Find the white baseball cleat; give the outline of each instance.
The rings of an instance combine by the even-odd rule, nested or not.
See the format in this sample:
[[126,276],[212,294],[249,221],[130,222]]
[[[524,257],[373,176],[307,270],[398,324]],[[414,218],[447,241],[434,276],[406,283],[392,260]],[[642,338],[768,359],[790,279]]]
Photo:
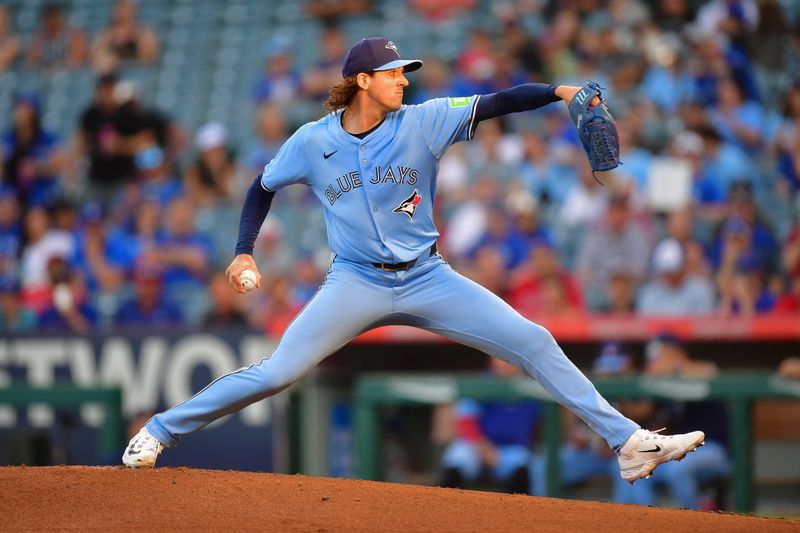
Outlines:
[[163,444],[150,434],[146,427],[143,427],[130,441],[122,457],[122,461],[126,466],[134,468],[140,468],[144,467],[151,468],[155,466],[157,457],[164,448]]
[[693,451],[704,444],[705,434],[701,431],[696,431],[684,434],[672,435],[662,435],[658,434],[663,428],[654,432],[642,429],[636,430],[618,452],[618,459],[622,478],[632,484],[637,480],[643,478],[648,478],[660,464],[673,460],[681,460],[688,452]]

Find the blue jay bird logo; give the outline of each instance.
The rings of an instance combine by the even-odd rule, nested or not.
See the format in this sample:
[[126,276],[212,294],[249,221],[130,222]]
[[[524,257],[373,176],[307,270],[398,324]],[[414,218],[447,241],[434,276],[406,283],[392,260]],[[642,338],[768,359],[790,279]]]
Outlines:
[[397,47],[393,41],[389,41],[385,46],[386,50],[387,49],[393,50],[400,58],[400,55]]
[[410,219],[414,216],[416,210],[422,199],[422,196],[419,194],[417,189],[415,189],[411,196],[407,198],[398,206],[392,212],[399,213],[403,213],[407,215]]

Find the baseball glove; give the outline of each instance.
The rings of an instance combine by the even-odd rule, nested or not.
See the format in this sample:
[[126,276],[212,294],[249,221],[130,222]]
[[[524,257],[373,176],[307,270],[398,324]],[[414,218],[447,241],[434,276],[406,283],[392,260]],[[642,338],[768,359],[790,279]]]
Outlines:
[[[607,171],[615,168],[620,164],[619,157],[619,141],[615,122],[608,109],[602,96],[601,87],[596,83],[590,81],[576,93],[568,107],[572,119],[577,129],[579,137],[587,154],[593,175],[598,182],[594,172],[601,171]],[[600,103],[592,107],[591,103],[596,96],[600,99]]]

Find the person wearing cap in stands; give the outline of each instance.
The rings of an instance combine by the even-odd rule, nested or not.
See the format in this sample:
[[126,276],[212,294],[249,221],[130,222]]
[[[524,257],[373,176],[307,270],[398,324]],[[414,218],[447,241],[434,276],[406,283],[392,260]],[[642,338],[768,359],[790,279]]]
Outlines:
[[187,170],[184,177],[187,193],[196,204],[205,205],[220,199],[229,198],[232,192],[232,183],[235,173],[235,161],[232,153],[228,147],[228,129],[220,122],[211,122],[202,126],[196,136],[197,158]]
[[636,306],[638,314],[649,315],[672,316],[707,314],[714,311],[714,291],[712,283],[699,275],[686,273],[686,251],[676,239],[668,238],[659,242],[655,247],[652,258],[652,269],[654,277],[641,288],[638,297]]
[[642,229],[633,218],[631,202],[628,194],[622,191],[613,191],[608,200],[605,223],[589,226],[579,246],[577,257],[576,272],[582,284],[589,308],[596,309],[604,305],[604,292],[612,271],[624,265],[638,281],[645,275],[647,261],[647,253],[649,245]]

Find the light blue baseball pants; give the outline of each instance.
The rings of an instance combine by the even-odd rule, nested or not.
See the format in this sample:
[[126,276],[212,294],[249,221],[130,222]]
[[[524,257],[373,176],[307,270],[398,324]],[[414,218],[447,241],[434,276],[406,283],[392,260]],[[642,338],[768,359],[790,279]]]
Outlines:
[[288,327],[272,355],[255,364],[218,378],[190,399],[152,418],[146,425],[151,434],[168,447],[175,445],[181,436],[199,429],[219,418],[281,391],[297,380],[308,370],[361,333],[381,325],[396,324],[420,327],[499,358],[521,369],[536,380],[560,403],[574,412],[614,448],[620,447],[639,426],[622,415],[600,396],[592,384],[566,356],[546,329],[527,320],[496,295],[455,271],[436,253],[423,259],[407,271],[387,272],[369,265],[350,262],[337,257],[333,262],[320,289]]

